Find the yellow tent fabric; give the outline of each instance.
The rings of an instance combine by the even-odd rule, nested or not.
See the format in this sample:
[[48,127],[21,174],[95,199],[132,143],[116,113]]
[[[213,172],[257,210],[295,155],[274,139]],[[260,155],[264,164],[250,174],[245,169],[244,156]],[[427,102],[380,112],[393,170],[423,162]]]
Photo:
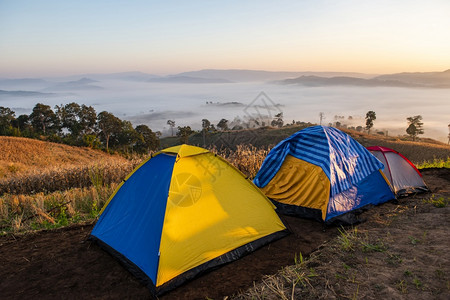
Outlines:
[[[286,228],[273,210],[274,206],[259,190],[236,169],[220,158],[208,152],[201,155],[184,156],[175,163],[172,176],[162,233],[160,249],[160,259],[156,287],[185,272],[252,241]],[[189,152],[182,148],[182,153],[196,153],[190,146]]]
[[204,153],[208,153],[209,151],[203,148],[198,147],[194,146],[190,146],[185,144],[176,146],[173,147],[167,148],[161,151],[163,153],[171,153],[178,154],[178,157],[183,157],[201,154]]
[[282,203],[292,205],[302,206],[321,210],[323,219],[325,220],[330,193],[330,181],[326,175],[320,167],[289,155],[287,155],[280,169],[274,177],[262,190],[267,197]]

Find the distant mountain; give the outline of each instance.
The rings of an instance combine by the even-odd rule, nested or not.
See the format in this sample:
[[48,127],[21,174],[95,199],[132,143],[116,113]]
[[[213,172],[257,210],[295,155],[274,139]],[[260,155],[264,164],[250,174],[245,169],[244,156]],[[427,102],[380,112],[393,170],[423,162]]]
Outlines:
[[287,79],[279,81],[276,81],[273,83],[286,85],[293,84],[315,87],[322,86],[353,86],[376,87],[424,87],[418,84],[408,83],[396,80],[365,79],[361,78],[349,77],[333,77],[329,78],[316,76],[302,76],[292,79]]
[[50,87],[44,90],[59,91],[64,91],[83,90],[101,90],[104,88],[99,86],[90,84],[93,83],[98,82],[98,81],[87,78],[81,78],[81,79],[74,81],[62,82]]
[[320,76],[325,77],[344,76],[348,76],[360,78],[371,78],[375,76],[367,74],[350,72],[278,72],[274,71],[252,70],[245,70],[233,69],[227,70],[211,69],[180,73],[173,76],[183,76],[227,80],[233,82],[262,82],[278,80],[295,77],[304,76]]
[[59,94],[51,93],[44,93],[32,91],[12,91],[0,90],[0,98],[1,96],[18,97],[42,97],[47,96],[45,97],[52,96],[56,96]]
[[202,84],[209,83],[229,83],[233,82],[225,79],[217,78],[203,78],[199,77],[181,76],[175,75],[177,76],[170,76],[166,77],[154,78],[147,80],[148,82],[169,83],[198,83]]
[[424,86],[440,88],[450,88],[450,69],[442,72],[430,72],[398,73],[396,74],[382,75],[374,78],[376,79],[381,80],[395,80],[407,83],[415,84]]
[[3,89],[40,89],[45,87],[51,84],[51,83],[45,80],[36,78],[24,78],[20,79],[0,79],[0,88]]
[[74,80],[81,77],[89,78],[100,81],[110,80],[114,80],[133,81],[144,82],[154,78],[159,78],[160,76],[145,73],[141,72],[122,72],[118,73],[102,73],[86,74],[69,76],[62,78],[58,78],[60,81],[61,79],[68,80]]

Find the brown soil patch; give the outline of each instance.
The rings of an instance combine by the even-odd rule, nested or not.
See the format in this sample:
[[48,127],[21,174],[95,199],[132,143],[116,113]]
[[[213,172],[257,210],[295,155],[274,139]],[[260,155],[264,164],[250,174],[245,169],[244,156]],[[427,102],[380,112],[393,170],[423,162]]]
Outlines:
[[[116,299],[130,298],[135,299],[150,298],[150,292],[144,287],[112,257],[95,245],[86,241],[93,225],[83,225],[25,235],[20,237],[4,236],[0,238],[0,260],[2,264],[0,271],[0,295],[5,299],[82,298],[97,299],[101,298]],[[283,217],[293,233],[238,260],[199,277],[163,296],[162,299],[203,299],[207,297],[217,299],[246,290],[262,279],[264,275],[275,274],[281,267],[294,264],[294,256],[301,252],[304,256],[313,252],[321,245],[331,241],[338,236],[338,230],[334,227],[324,229],[320,223],[291,217]],[[363,216],[369,220],[361,225],[364,229],[382,235],[387,235],[386,225],[390,220],[393,227],[389,231],[389,237],[394,241],[399,241],[398,246],[412,243],[410,236],[417,238],[416,246],[401,250],[393,249],[394,254],[405,250],[411,253],[411,257],[404,257],[403,264],[412,264],[409,268],[413,274],[421,274],[421,282],[425,282],[427,266],[435,266],[428,271],[448,281],[450,269],[446,251],[449,245],[449,206],[442,208],[435,208],[430,204],[425,204],[423,199],[430,199],[430,193],[425,195],[402,199],[398,203],[387,203],[367,211]],[[423,172],[427,183],[437,196],[450,197],[450,169],[437,169]],[[376,264],[372,266],[373,274],[372,279],[381,285],[397,280],[388,274],[379,274]],[[387,288],[374,295],[390,298],[394,292]],[[390,213],[399,209],[406,213],[398,212],[396,220],[392,221]],[[417,250],[426,251],[426,256],[420,256],[411,252]],[[423,236],[424,229],[427,233],[426,240]],[[346,264],[355,265],[356,261]],[[447,220],[441,219],[447,215]],[[418,264],[418,257],[422,263]],[[444,288],[443,293],[448,293]]]

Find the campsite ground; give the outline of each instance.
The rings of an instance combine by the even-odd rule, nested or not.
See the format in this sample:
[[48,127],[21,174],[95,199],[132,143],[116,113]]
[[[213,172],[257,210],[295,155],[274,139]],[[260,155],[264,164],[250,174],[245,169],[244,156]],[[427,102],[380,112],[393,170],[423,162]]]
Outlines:
[[[361,214],[367,221],[357,226],[341,228],[335,227],[324,228],[318,222],[294,218],[282,217],[293,233],[237,261],[205,274],[161,297],[163,299],[221,299],[225,297],[245,299],[289,299],[293,298],[328,299],[360,298],[369,299],[450,299],[450,260],[447,253],[450,243],[450,169],[431,169],[423,171],[424,178],[433,193],[412,196],[378,206]],[[80,298],[99,299],[150,298],[150,292],[144,287],[113,258],[86,239],[93,225],[86,224],[18,236],[12,234],[0,237],[0,258],[2,265],[0,272],[0,295],[6,299]]]

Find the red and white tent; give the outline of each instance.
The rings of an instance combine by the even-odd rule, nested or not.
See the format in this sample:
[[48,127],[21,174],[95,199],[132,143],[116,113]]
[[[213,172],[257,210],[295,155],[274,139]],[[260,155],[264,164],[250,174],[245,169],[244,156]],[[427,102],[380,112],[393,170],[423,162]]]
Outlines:
[[383,172],[389,181],[392,189],[396,196],[404,196],[408,194],[429,191],[429,190],[424,181],[421,174],[411,161],[410,161],[400,153],[392,149],[378,146],[374,146],[366,148],[385,165]]

